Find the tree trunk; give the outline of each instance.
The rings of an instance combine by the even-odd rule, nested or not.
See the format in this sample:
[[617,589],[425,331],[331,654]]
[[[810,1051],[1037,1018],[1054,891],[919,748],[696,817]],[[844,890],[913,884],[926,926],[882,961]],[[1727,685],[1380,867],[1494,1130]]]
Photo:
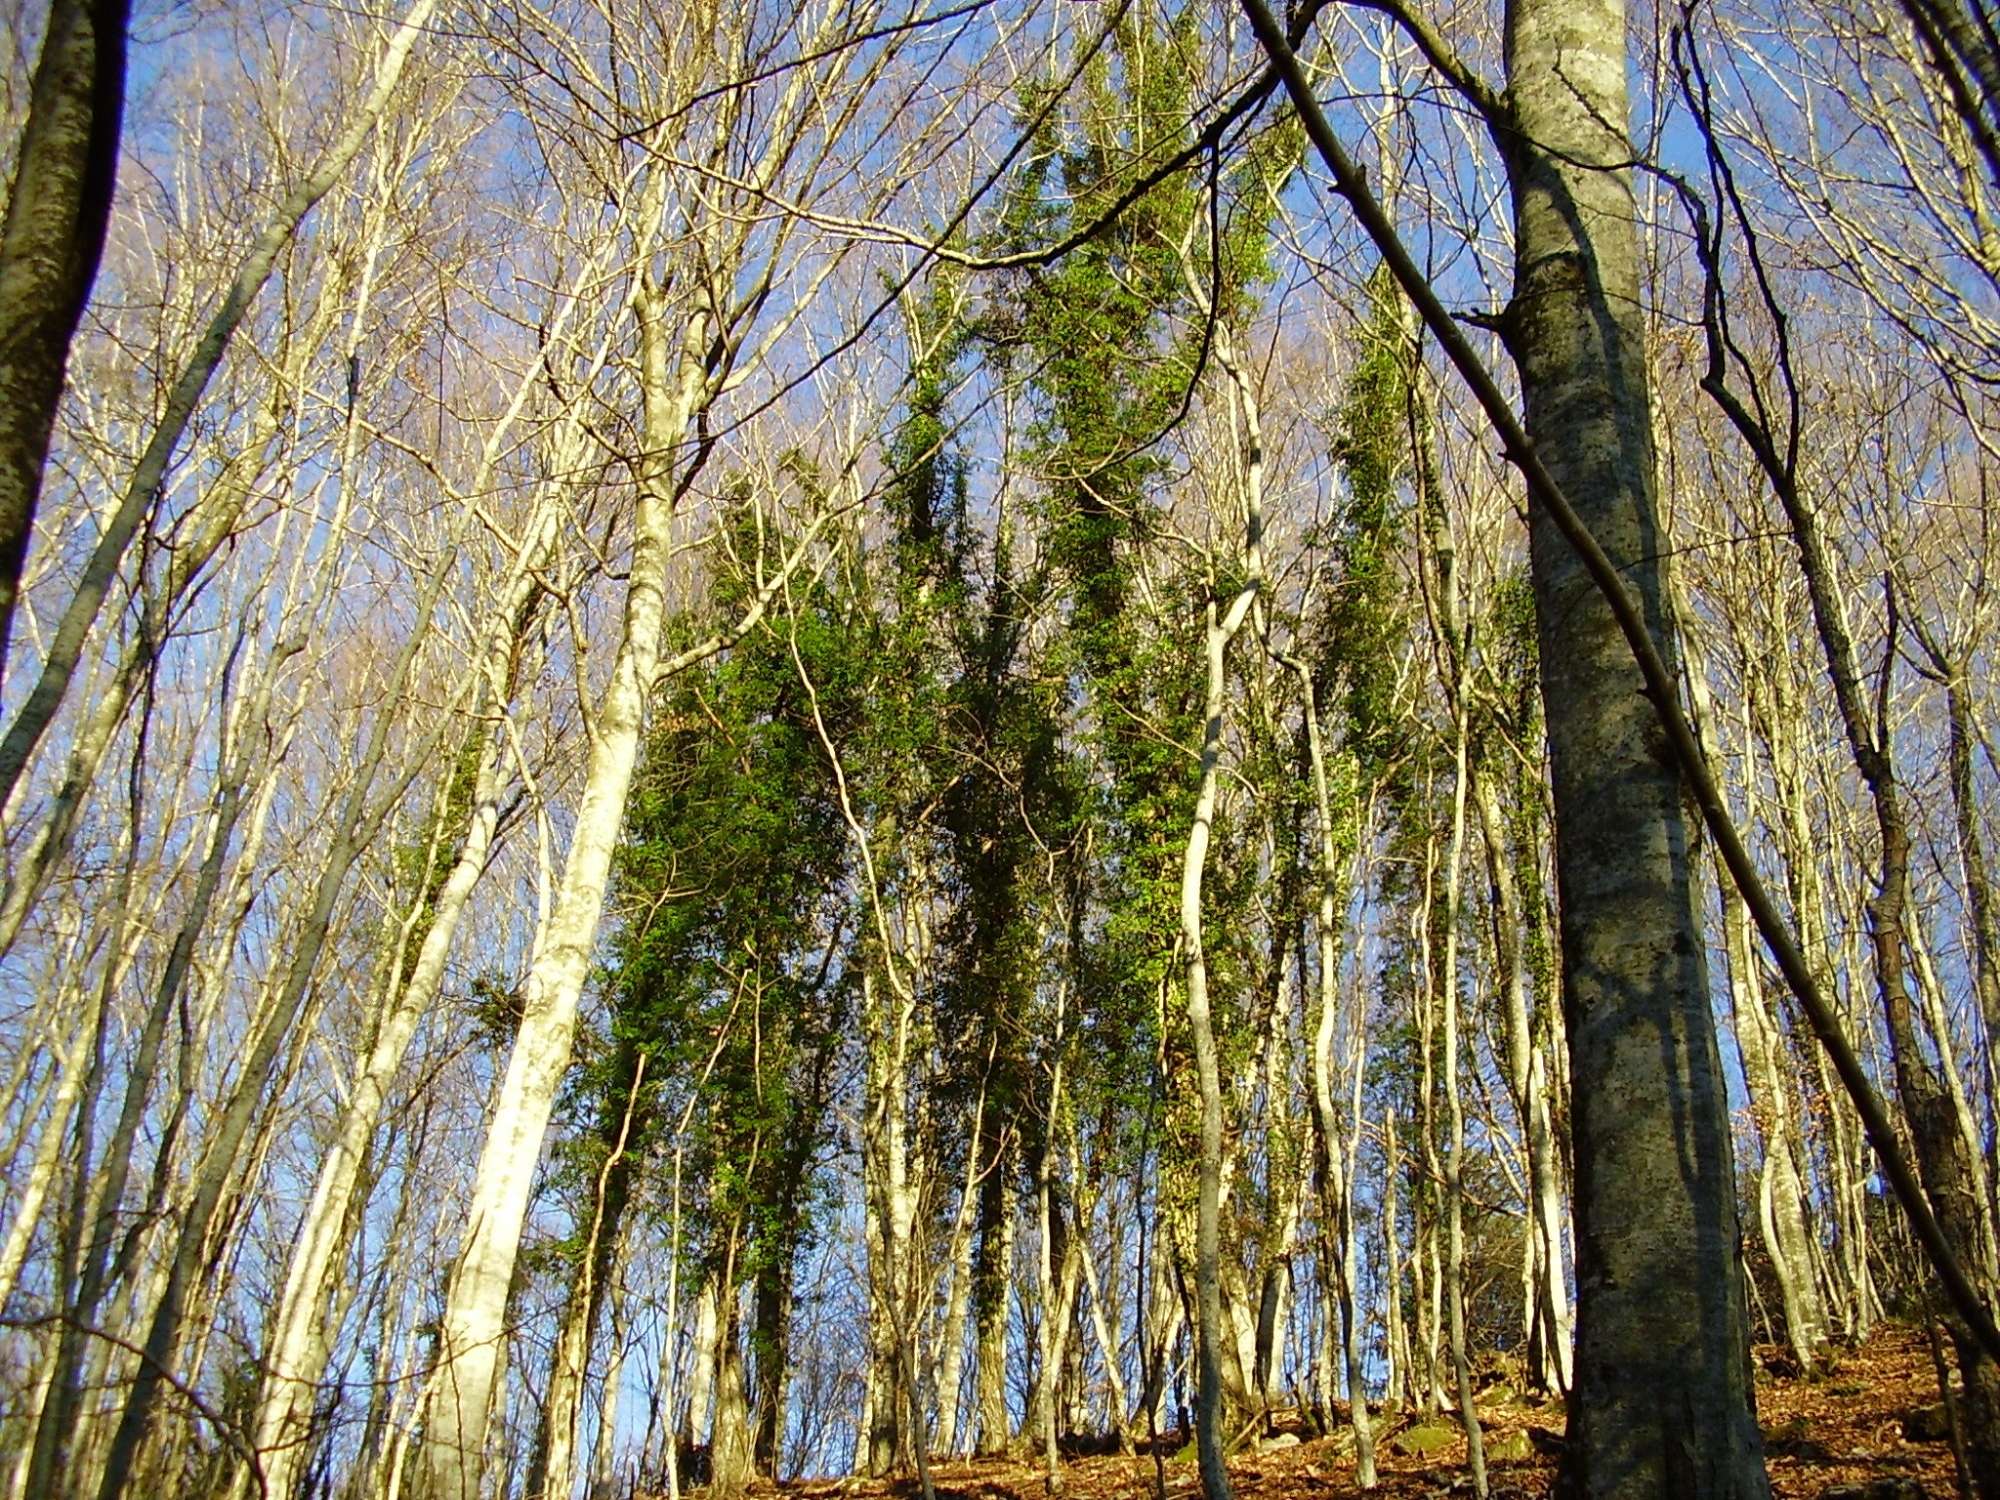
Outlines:
[[949,1279],[941,1338],[936,1445],[940,1456],[949,1460],[957,1451],[965,1334],[972,1292],[974,1231],[982,1175],[977,1143],[983,1138],[986,1104],[983,1095],[976,1111],[971,1138],[973,1149],[968,1150],[965,1179],[949,1245],[946,1273]]
[[354,1224],[353,1201],[368,1152],[415,1029],[439,991],[457,927],[490,852],[499,814],[498,740],[483,749],[457,859],[432,904],[430,925],[407,977],[381,1015],[367,1057],[344,1102],[334,1140],[324,1158],[297,1235],[273,1320],[252,1430],[255,1450],[262,1456],[265,1489],[274,1496],[289,1495],[329,1352],[326,1300],[331,1280]]
[[614,1485],[618,1412],[621,1406],[625,1365],[630,1343],[627,1287],[621,1283],[612,1289],[610,1298],[612,1346],[603,1375],[598,1424],[590,1468],[590,1478],[586,1493],[590,1500],[610,1500]]
[[1465,1147],[1465,1119],[1459,1075],[1460,1030],[1458,958],[1468,776],[1468,733],[1463,708],[1464,682],[1459,683],[1452,826],[1446,876],[1444,960],[1442,966],[1444,1049],[1443,1059],[1449,1130],[1445,1168],[1448,1220],[1445,1268],[1449,1306],[1449,1347],[1455,1373],[1460,1422],[1466,1439],[1469,1474],[1477,1500],[1485,1500],[1488,1492],[1483,1439],[1475,1407],[1473,1378],[1467,1343],[1463,1215],[1463,1162]]
[[1505,993],[1509,1075],[1527,1148],[1528,1193],[1525,1258],[1531,1280],[1530,1377],[1543,1389],[1567,1393],[1572,1383],[1572,1327],[1563,1252],[1563,1189],[1550,1105],[1546,1057],[1535,1041],[1531,1014],[1532,978],[1523,944],[1524,920],[1522,897],[1497,798],[1489,781],[1475,770],[1472,789],[1477,799],[1491,878],[1497,978]]
[[[714,1417],[710,1430],[709,1459],[709,1490],[712,1495],[729,1496],[740,1494],[754,1476],[753,1450],[746,1374],[740,1323],[740,1294],[729,1284],[722,1288],[715,1350]],[[724,1279],[733,1283],[733,1274]]]
[[753,1341],[756,1357],[753,1404],[752,1464],[756,1473],[773,1480],[779,1480],[788,1393],[794,1268],[790,1258],[763,1257],[753,1288]]
[[[1531,501],[1531,549],[1554,796],[1565,1006],[1571,1064],[1578,1292],[1575,1391],[1558,1489],[1580,1500],[1763,1500],[1769,1494],[1755,1414],[1725,1080],[1719,1064],[1679,777],[1614,617],[1543,505]],[[1665,548],[1655,506],[1651,421],[1626,120],[1626,17],[1622,0],[1511,0],[1505,29],[1512,115],[1502,135],[1514,201],[1517,264],[1506,334],[1520,371],[1529,434],[1546,466],[1637,593],[1653,636],[1671,653],[1673,629],[1661,575]]]
[[541,1426],[524,1493],[528,1500],[567,1500],[573,1489],[579,1430],[589,1359],[599,1317],[614,1275],[631,1193],[634,1168],[628,1148],[645,1083],[648,1055],[622,1039],[613,1075],[626,1083],[621,1096],[607,1099],[599,1130],[604,1157],[596,1177],[589,1221],[566,1302],[549,1373]]
[[1421,1341],[1412,1373],[1422,1380],[1421,1410],[1426,1420],[1436,1417],[1446,1404],[1442,1367],[1444,1322],[1444,1282],[1439,1241],[1439,1190],[1445,1175],[1437,1151],[1435,1066],[1440,982],[1435,936],[1440,914],[1436,890],[1437,842],[1434,832],[1425,834],[1422,887],[1415,917],[1419,947],[1417,1008],[1418,1060],[1415,1114],[1421,1152],[1421,1180],[1412,1195],[1413,1234],[1412,1249],[1413,1291],[1417,1300],[1416,1335]]
[[1007,1406],[1006,1363],[1014,1246],[1015,1193],[1013,1180],[1015,1135],[1009,1125],[996,1119],[983,1137],[991,1154],[981,1151],[978,1240],[973,1267],[978,1431],[976,1453],[984,1458],[1005,1453],[1011,1437],[1011,1422]]
[[689,1374],[688,1405],[679,1427],[680,1443],[690,1449],[707,1447],[712,1441],[712,1414],[714,1403],[714,1382],[720,1321],[719,1301],[721,1294],[713,1275],[704,1277],[697,1295]]
[[443,1314],[442,1365],[423,1436],[424,1500],[477,1500],[481,1488],[488,1418],[506,1335],[506,1305],[536,1167],[559,1083],[569,1063],[576,1023],[659,658],[671,547],[672,461],[698,400],[712,319],[701,313],[690,318],[679,347],[671,347],[661,294],[648,281],[634,290],[640,335],[645,454],[639,482],[622,630],[612,672],[596,710],[586,778],[550,927],[527,977],[524,1011],[474,1180],[465,1239]]
[[[1956,835],[1967,903],[1973,919],[1970,928],[1975,989],[1986,1033],[1989,1095],[2000,1109],[2000,899],[1996,899],[1980,827],[1981,804],[1974,782],[1974,733],[1970,703],[1971,684],[1961,663],[1934,652],[1933,659],[1945,680],[1949,734],[1949,765]],[[1989,1182],[2000,1177],[2000,1162],[1988,1162]]]
[[[436,730],[427,745],[420,735],[411,746],[412,767],[371,799],[397,716],[386,709],[378,714],[357,755],[350,786],[335,817],[333,843],[326,853],[307,911],[271,1002],[256,1021],[242,1067],[210,1129],[194,1174],[183,1216],[175,1227],[162,1293],[150,1320],[137,1369],[106,1459],[98,1500],[119,1500],[130,1482],[165,1383],[170,1379],[190,1298],[211,1258],[210,1237],[231,1184],[236,1181],[252,1126],[266,1112],[268,1084],[296,1042],[294,1027],[304,1007],[348,875],[397,802],[410,777],[436,743]],[[386,702],[398,702],[425,632],[411,634],[385,682]],[[439,567],[418,599],[421,612],[432,610],[447,569]]]
[[1382,1201],[1385,1279],[1387,1286],[1385,1305],[1385,1405],[1391,1413],[1405,1410],[1410,1400],[1409,1371],[1411,1363],[1407,1325],[1404,1315],[1403,1282],[1404,1267],[1401,1254],[1399,1197],[1402,1166],[1397,1143],[1395,1109],[1393,1104],[1384,1112],[1384,1171]]
[[[1119,1343],[1115,1328],[1116,1309],[1109,1304],[1091,1236],[1091,1213],[1084,1199],[1078,1194],[1075,1246],[1089,1297],[1093,1331],[1105,1369],[1108,1389],[1109,1427],[1120,1454],[1131,1455],[1134,1451],[1128,1420],[1129,1400],[1121,1363]],[[1083,1182],[1084,1162],[1080,1144],[1073,1136],[1071,1153],[1077,1183]]]
[[[1821,867],[1824,851],[1801,734],[1810,709],[1802,706],[1800,687],[1788,669],[1760,678],[1748,652],[1737,664],[1747,686],[1747,712],[1761,728],[1773,779],[1788,888],[1803,953],[1814,966],[1824,994],[1837,996],[1836,970],[1850,967],[1838,961],[1829,932],[1829,907]],[[1869,1260],[1868,1179],[1874,1169],[1855,1111],[1830,1071],[1822,1048],[1810,1048],[1822,1129],[1828,1136],[1844,1334],[1853,1339],[1864,1337],[1878,1313]]]
[[[1800,1169],[1805,1147],[1797,1122],[1797,1097],[1784,1062],[1785,1045],[1781,1021],[1763,985],[1749,915],[1725,870],[1717,866],[1716,879],[1724,926],[1732,1014],[1746,1082],[1763,1147],[1763,1161],[1758,1183],[1759,1221],[1784,1308],[1786,1335],[1804,1371],[1823,1370],[1831,1356],[1826,1313],[1816,1273],[1814,1237],[1806,1222],[1806,1192]],[[1712,727],[1719,723],[1700,652],[1688,649],[1688,673],[1699,733],[1712,764],[1721,762]],[[1745,779],[1745,826],[1757,825],[1757,778],[1750,774]]]
[[[1307,751],[1317,818],[1319,870],[1316,918],[1319,993],[1310,1058],[1311,1087],[1323,1164],[1320,1235],[1330,1250],[1321,1260],[1333,1283],[1329,1289],[1337,1307],[1359,1487],[1372,1489],[1377,1481],[1373,1431],[1369,1415],[1358,1340],[1356,1243],[1353,1203],[1353,1156],[1343,1148],[1344,1136],[1334,1102],[1333,1046],[1337,1024],[1340,964],[1339,940],[1347,893],[1340,857],[1340,845],[1311,668],[1303,661],[1292,662],[1303,692]],[[1326,1292],[1322,1294],[1322,1317],[1327,1325],[1324,1343],[1329,1355],[1335,1346],[1332,1314],[1325,1308]],[[1365,1016],[1356,1015],[1350,1023],[1365,1036]],[[1330,1398],[1333,1381],[1329,1367],[1326,1380]],[[1344,801],[1342,811],[1352,818],[1351,810]]]
[[1259,524],[1254,489],[1260,457],[1254,424],[1251,429],[1253,494],[1248,548],[1251,582],[1231,600],[1226,615],[1211,601],[1207,616],[1205,727],[1195,810],[1182,868],[1180,913],[1189,1024],[1196,1066],[1201,1115],[1196,1227],[1197,1443],[1200,1476],[1206,1500],[1229,1500],[1223,1384],[1223,1319],[1220,1232],[1225,1119],[1217,1048],[1211,1017],[1202,917],[1203,876],[1217,802],[1225,706],[1227,651],[1257,595]]
[[0,671],[4,671],[23,572],[71,344],[98,270],[112,205],[122,123],[129,0],[57,0],[51,5],[0,239]]
[[1746,914],[1725,877],[1720,884],[1730,969],[1730,992],[1739,1048],[1763,1146],[1763,1163],[1757,1186],[1760,1225],[1779,1286],[1788,1340],[1805,1371],[1823,1369],[1831,1353],[1824,1311],[1814,1272],[1811,1234],[1804,1217],[1804,1188],[1797,1169],[1797,1130],[1789,1081],[1781,1061],[1783,1042],[1760,977]]

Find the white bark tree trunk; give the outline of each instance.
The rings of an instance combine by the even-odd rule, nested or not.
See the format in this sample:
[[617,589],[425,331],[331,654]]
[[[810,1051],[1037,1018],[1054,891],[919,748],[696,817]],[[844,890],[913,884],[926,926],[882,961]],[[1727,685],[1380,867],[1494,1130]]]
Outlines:
[[1540,1364],[1533,1377],[1546,1388],[1567,1393],[1572,1379],[1572,1322],[1563,1252],[1564,1195],[1550,1104],[1547,1058],[1535,1041],[1531,1015],[1532,978],[1523,942],[1523,894],[1515,875],[1498,798],[1488,778],[1474,770],[1472,789],[1477,801],[1492,881],[1497,968],[1505,991],[1508,1072],[1520,1115],[1528,1160],[1525,1273],[1530,1277],[1534,1334],[1529,1343]]
[[[1319,876],[1315,918],[1319,991],[1310,1059],[1314,1111],[1325,1164],[1321,1210],[1321,1232],[1336,1248],[1322,1262],[1333,1267],[1334,1285],[1329,1289],[1337,1309],[1356,1458],[1356,1484],[1367,1490],[1377,1483],[1373,1428],[1370,1420],[1358,1338],[1356,1242],[1351,1164],[1334,1099],[1333,1048],[1339,1017],[1340,936],[1345,902],[1340,843],[1311,667],[1301,659],[1289,663],[1300,679],[1318,835]],[[1328,1323],[1325,1348],[1334,1349],[1333,1312],[1322,1311]],[[1356,1031],[1365,1035],[1365,1016],[1351,1018]]]
[[1218,1058],[1212,1021],[1203,927],[1203,880],[1218,796],[1226,706],[1228,651],[1259,595],[1262,573],[1262,447],[1257,404],[1247,380],[1222,346],[1227,341],[1218,329],[1218,356],[1230,374],[1244,422],[1245,539],[1242,557],[1246,582],[1223,610],[1211,599],[1206,618],[1204,729],[1195,807],[1182,865],[1180,919],[1188,1014],[1201,1108],[1196,1238],[1197,1440],[1199,1470],[1206,1500],[1229,1500],[1223,1389],[1223,1310],[1220,1234],[1225,1118]]
[[478,1500],[484,1468],[487,1427],[507,1331],[506,1308],[528,1200],[557,1089],[570,1058],[582,989],[587,976],[660,652],[674,499],[672,459],[703,392],[703,365],[714,319],[705,309],[689,314],[677,346],[671,346],[663,297],[649,280],[641,279],[631,299],[639,328],[645,452],[636,497],[632,551],[619,644],[609,681],[595,710],[586,779],[548,933],[527,978],[524,1011],[474,1180],[464,1241],[444,1310],[439,1378],[432,1393],[422,1456],[426,1500]]
[[1468,729],[1464,719],[1465,684],[1462,677],[1454,694],[1458,708],[1454,727],[1456,744],[1452,823],[1446,875],[1445,921],[1446,927],[1442,970],[1445,1085],[1449,1128],[1445,1172],[1448,1213],[1448,1238],[1445,1267],[1449,1306],[1449,1348],[1455,1371],[1460,1420],[1468,1448],[1468,1466],[1475,1496],[1485,1500],[1488,1491],[1482,1431],[1477,1416],[1465,1310],[1465,1274],[1463,1162],[1465,1149],[1465,1121],[1460,1076],[1460,1019],[1458,963],[1468,783]]
[[335,1138],[323,1161],[297,1235],[273,1323],[251,1436],[264,1470],[264,1488],[274,1496],[291,1493],[329,1352],[326,1301],[338,1259],[349,1238],[353,1196],[403,1058],[422,1018],[437,995],[457,927],[488,857],[499,816],[498,743],[483,750],[460,853],[434,903],[433,919],[405,985],[379,1022],[372,1047],[347,1095]]

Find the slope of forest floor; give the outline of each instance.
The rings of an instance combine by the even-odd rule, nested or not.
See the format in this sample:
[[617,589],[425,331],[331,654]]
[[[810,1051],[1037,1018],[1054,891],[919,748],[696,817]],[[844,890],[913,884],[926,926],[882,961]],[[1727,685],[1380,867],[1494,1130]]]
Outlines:
[[[1947,1500],[1958,1492],[1932,1355],[1920,1327],[1885,1323],[1859,1348],[1841,1350],[1832,1371],[1811,1382],[1792,1375],[1782,1349],[1759,1347],[1758,1406],[1767,1440],[1773,1495],[1783,1500],[1890,1500]],[[1563,1416],[1560,1406],[1518,1400],[1503,1386],[1490,1389],[1480,1401],[1492,1500],[1546,1496],[1555,1472]],[[1259,1452],[1247,1445],[1229,1464],[1238,1500],[1346,1500],[1364,1494],[1355,1484],[1351,1437],[1310,1438],[1295,1430]],[[1409,1417],[1385,1426],[1379,1443],[1377,1500],[1420,1500],[1471,1493],[1462,1438],[1449,1418],[1431,1424]],[[1049,1500],[1040,1465],[1004,1460],[933,1465],[937,1500]],[[1069,1460],[1062,1469],[1062,1500],[1159,1500],[1159,1479],[1153,1457],[1100,1456]],[[803,1481],[751,1491],[790,1500],[918,1500],[914,1476],[889,1480]],[[1191,1454],[1173,1448],[1164,1463],[1165,1500],[1199,1500],[1199,1484]]]

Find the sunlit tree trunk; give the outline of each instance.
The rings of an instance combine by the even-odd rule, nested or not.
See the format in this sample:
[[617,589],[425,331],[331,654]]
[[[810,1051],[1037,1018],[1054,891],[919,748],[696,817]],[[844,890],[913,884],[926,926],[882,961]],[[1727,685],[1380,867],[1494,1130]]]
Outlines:
[[1384,1245],[1385,1305],[1385,1403],[1390,1412],[1400,1412],[1411,1400],[1410,1371],[1412,1363],[1403,1294],[1405,1265],[1401,1250],[1401,1226],[1400,1199],[1402,1163],[1398,1147],[1395,1109],[1392,1104],[1383,1114],[1384,1168],[1382,1195],[1382,1218]]
[[[1775,824],[1784,854],[1786,882],[1803,950],[1827,993],[1840,994],[1834,975],[1851,967],[1835,958],[1823,866],[1830,861],[1813,807],[1814,791],[1802,736],[1811,696],[1804,694],[1788,668],[1762,678],[1745,673],[1746,717],[1752,725],[1761,724],[1776,799]],[[1879,1314],[1870,1263],[1867,1178],[1874,1168],[1853,1109],[1828,1070],[1823,1051],[1814,1046],[1811,1060],[1822,1125],[1830,1140],[1827,1155],[1837,1235],[1835,1264],[1844,1333],[1851,1338],[1863,1338]]]
[[946,1309],[941,1331],[935,1442],[941,1458],[955,1456],[958,1444],[960,1400],[967,1318],[971,1302],[973,1233],[981,1174],[976,1143],[982,1138],[986,1107],[983,1096],[977,1106],[971,1136],[974,1148],[967,1151],[965,1179],[948,1247]]
[[1532,977],[1523,944],[1524,916],[1512,851],[1508,847],[1497,796],[1488,779],[1474,770],[1473,779],[1493,890],[1494,941],[1499,983],[1504,991],[1509,1072],[1526,1143],[1529,1171],[1526,1237],[1531,1251],[1525,1256],[1533,1300],[1532,1377],[1545,1389],[1567,1392],[1571,1383],[1572,1329],[1563,1244],[1564,1197],[1550,1105],[1546,1055],[1534,1040],[1531,1012]]
[[740,1494],[754,1474],[747,1381],[743,1351],[740,1292],[734,1288],[736,1255],[732,1253],[721,1301],[715,1350],[714,1415],[710,1430],[708,1488],[713,1495],[726,1496]]
[[587,772],[551,926],[526,979],[524,1010],[475,1176],[466,1234],[444,1311],[440,1374],[433,1390],[421,1459],[425,1476],[424,1500],[477,1500],[484,1468],[487,1425],[506,1336],[506,1304],[535,1170],[558,1085],[569,1061],[581,999],[659,658],[671,545],[674,455],[697,403],[712,320],[705,310],[690,315],[676,340],[669,328],[664,298],[644,276],[632,294],[640,335],[645,454],[640,469],[621,634],[610,680],[596,706]]
[[1093,1206],[1083,1198],[1080,1185],[1084,1182],[1084,1159],[1081,1145],[1072,1126],[1071,1155],[1074,1179],[1079,1185],[1076,1204],[1075,1249],[1090,1302],[1092,1328],[1104,1365],[1111,1433],[1121,1454],[1134,1452],[1128,1419],[1130,1408],[1115,1322],[1119,1310],[1107,1303],[1106,1282],[1099,1269],[1099,1260],[1092,1237]]
[[[352,868],[386,820],[415,769],[409,766],[385,788],[377,785],[397,715],[386,709],[378,713],[357,755],[350,785],[336,813],[332,838],[313,887],[311,906],[303,917],[270,1001],[254,1024],[241,1069],[223,1107],[205,1135],[183,1213],[174,1228],[161,1295],[151,1316],[135,1374],[105,1461],[98,1500],[118,1500],[134,1478],[139,1457],[176,1358],[191,1298],[199,1289],[199,1273],[210,1256],[210,1238],[232,1185],[240,1178],[253,1127],[268,1119],[267,1089],[296,1043],[295,1031]],[[413,632],[385,678],[388,703],[398,703],[425,632]],[[419,600],[422,610],[434,608],[445,570],[440,565]],[[410,749],[418,766],[438,741],[435,727],[427,748],[420,734]]]
[[1259,596],[1262,574],[1262,439],[1257,398],[1218,334],[1218,355],[1231,377],[1240,431],[1245,532],[1241,562],[1245,583],[1224,606],[1214,598],[1208,603],[1204,640],[1206,678],[1201,756],[1192,824],[1182,863],[1179,910],[1187,1009],[1200,1104],[1195,1280],[1198,1397],[1196,1419],[1199,1472],[1207,1500],[1229,1500],[1231,1492],[1226,1466],[1227,1446],[1233,1434],[1225,1432],[1223,1272],[1220,1247],[1224,1165],[1225,1106],[1210,1001],[1203,918],[1203,883],[1218,798],[1227,698],[1229,650]]
[[[1339,1019],[1340,934],[1346,906],[1338,827],[1311,668],[1303,660],[1293,662],[1304,700],[1305,729],[1317,824],[1318,888],[1315,911],[1318,987],[1310,1065],[1315,1117],[1322,1156],[1321,1235],[1333,1249],[1321,1262],[1332,1274],[1333,1285],[1324,1291],[1335,1299],[1355,1449],[1357,1482],[1364,1490],[1376,1484],[1374,1437],[1360,1355],[1357,1250],[1353,1197],[1354,1153],[1349,1151],[1334,1100],[1333,1046]],[[1327,1352],[1336,1348],[1332,1313],[1322,1308]],[[1365,1017],[1357,1014],[1349,1022],[1358,1032],[1365,1033]],[[1343,811],[1347,811],[1354,789],[1342,785]]]
[[1453,812],[1446,873],[1445,918],[1447,927],[1442,968],[1445,1087],[1449,1127],[1445,1171],[1448,1217],[1445,1273],[1448,1291],[1449,1347],[1454,1369],[1460,1420],[1467,1444],[1469,1473],[1475,1495],[1485,1500],[1487,1489],[1483,1439],[1475,1405],[1465,1306],[1464,1184],[1465,1119],[1460,1076],[1459,945],[1468,787],[1468,730],[1463,718],[1463,679],[1457,690],[1459,707],[1454,728],[1456,759],[1453,782]]
[[353,1222],[353,1198],[405,1053],[422,1017],[437,993],[460,919],[489,854],[498,816],[497,748],[483,748],[458,855],[433,905],[431,923],[400,992],[380,1017],[370,1051],[344,1102],[336,1135],[324,1159],[297,1236],[277,1308],[253,1432],[267,1488],[282,1494],[293,1478],[328,1354],[329,1321],[325,1305],[330,1283]]
[[614,1074],[624,1085],[620,1095],[608,1100],[601,1138],[603,1153],[586,1213],[587,1227],[565,1303],[549,1373],[535,1453],[529,1469],[525,1494],[532,1500],[567,1500],[572,1491],[589,1358],[601,1310],[615,1276],[635,1170],[629,1151],[635,1119],[646,1084],[648,1055],[625,1041]]

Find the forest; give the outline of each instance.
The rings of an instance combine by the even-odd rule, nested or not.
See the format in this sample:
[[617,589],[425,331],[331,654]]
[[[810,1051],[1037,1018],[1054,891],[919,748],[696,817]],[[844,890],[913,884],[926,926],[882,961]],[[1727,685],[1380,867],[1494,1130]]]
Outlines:
[[1414,1413],[1462,1434],[1466,1493],[1489,1494],[1477,1395],[1501,1384],[1558,1412],[1563,1497],[1769,1500],[1752,1342],[1810,1381],[1890,1321],[1934,1336],[1965,1494],[2000,1500],[2000,746],[2000,12],[1987,0],[983,0],[0,0],[0,1444],[0,1500],[625,1500],[834,1476],[898,1476],[934,1500],[933,1466],[992,1454],[1039,1466],[1052,1496],[1079,1452],[1166,1454],[1230,1500],[1229,1457],[1283,1430],[1340,1438],[1339,1483],[1373,1487],[1380,1435]]

